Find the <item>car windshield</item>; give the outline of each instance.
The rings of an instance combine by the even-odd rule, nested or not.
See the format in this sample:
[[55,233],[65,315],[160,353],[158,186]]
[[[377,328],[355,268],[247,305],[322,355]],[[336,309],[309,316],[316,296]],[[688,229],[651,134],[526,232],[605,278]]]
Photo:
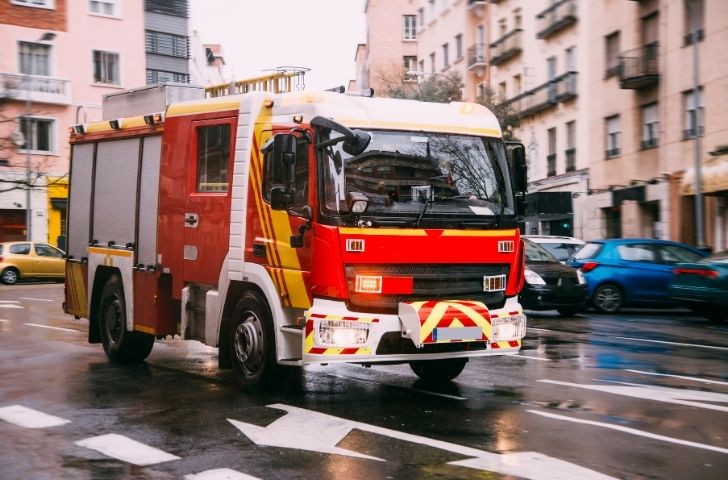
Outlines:
[[546,242],[542,243],[537,243],[545,249],[560,261],[564,261],[572,256],[581,248],[581,244],[571,243],[559,243]]
[[589,242],[576,252],[573,258],[579,260],[594,258],[598,256],[604,246],[602,243]]
[[560,263],[557,259],[541,246],[529,240],[525,239],[524,238],[526,262],[537,262]]
[[[410,220],[423,218],[452,220],[454,216],[472,222],[498,219],[504,216],[514,216],[514,203],[503,142],[499,140],[465,135],[375,130],[369,132],[372,136],[371,142],[363,153],[353,156],[346,153],[341,142],[326,148],[323,157],[323,211],[328,215],[348,215],[346,193],[357,192],[365,195],[369,201],[365,216],[372,218],[399,217]],[[324,140],[338,136],[338,132],[325,131]]]

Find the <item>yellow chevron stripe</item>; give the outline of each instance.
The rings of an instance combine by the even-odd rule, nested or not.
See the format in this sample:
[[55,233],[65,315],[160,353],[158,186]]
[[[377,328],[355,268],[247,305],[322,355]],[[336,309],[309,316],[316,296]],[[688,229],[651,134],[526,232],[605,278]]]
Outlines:
[[285,269],[281,271],[285,277],[286,283],[289,287],[289,296],[291,305],[296,308],[310,308],[311,304],[306,290],[302,272],[299,270],[293,270]]

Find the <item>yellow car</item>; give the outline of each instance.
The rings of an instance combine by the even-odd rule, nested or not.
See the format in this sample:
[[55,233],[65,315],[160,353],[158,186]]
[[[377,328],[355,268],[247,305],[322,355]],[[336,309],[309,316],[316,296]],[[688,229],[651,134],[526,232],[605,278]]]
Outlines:
[[65,253],[59,249],[45,243],[29,242],[6,242],[0,244],[0,281],[8,285],[16,284],[20,279],[63,279],[65,275]]

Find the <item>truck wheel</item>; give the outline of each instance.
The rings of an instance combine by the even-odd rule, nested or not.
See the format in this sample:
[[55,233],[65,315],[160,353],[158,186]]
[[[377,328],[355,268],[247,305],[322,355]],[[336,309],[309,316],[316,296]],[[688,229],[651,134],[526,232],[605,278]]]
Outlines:
[[227,338],[229,345],[228,349],[237,385],[242,390],[246,391],[258,388],[269,388],[275,385],[279,379],[272,315],[267,304],[258,293],[246,292],[238,302],[234,312]]
[[414,373],[424,381],[438,383],[452,380],[458,376],[463,370],[468,359],[463,358],[458,358],[456,359],[428,360],[416,361],[410,362],[410,366]]
[[126,331],[126,307],[122,279],[117,275],[112,275],[108,280],[103,288],[98,318],[102,342],[105,353],[111,361],[122,363],[135,363],[144,360],[151,352],[154,342],[154,336],[140,332]]
[[14,268],[9,267],[4,269],[0,275],[0,279],[4,284],[9,285],[14,285],[19,280],[20,276],[18,271]]
[[604,284],[597,288],[593,295],[592,302],[595,309],[601,313],[617,313],[621,308],[624,302],[624,295],[621,289],[617,286],[613,284]]

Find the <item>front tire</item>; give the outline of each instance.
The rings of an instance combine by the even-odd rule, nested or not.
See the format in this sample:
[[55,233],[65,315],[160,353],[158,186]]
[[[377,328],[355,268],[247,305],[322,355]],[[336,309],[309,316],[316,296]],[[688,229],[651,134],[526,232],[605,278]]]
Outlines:
[[617,285],[611,284],[605,284],[598,287],[594,293],[592,301],[594,308],[601,313],[617,313],[622,307],[624,303],[624,295],[621,289]]
[[236,383],[241,390],[246,391],[262,388],[266,389],[274,386],[279,380],[279,366],[277,365],[273,321],[268,305],[260,295],[254,292],[247,292],[238,302],[228,331],[229,353],[235,377]]
[[9,285],[13,285],[17,283],[20,278],[19,272],[15,268],[9,267],[4,269],[0,275],[0,279],[4,284]]
[[114,273],[108,280],[103,289],[98,316],[99,328],[104,350],[108,358],[113,362],[126,363],[137,363],[143,361],[151,352],[154,342],[154,336],[140,332],[127,331],[126,324],[126,308],[122,279]]
[[410,367],[418,377],[427,382],[440,383],[452,380],[458,376],[463,370],[468,360],[464,358],[458,358],[454,359],[429,360],[415,361],[409,363]]

